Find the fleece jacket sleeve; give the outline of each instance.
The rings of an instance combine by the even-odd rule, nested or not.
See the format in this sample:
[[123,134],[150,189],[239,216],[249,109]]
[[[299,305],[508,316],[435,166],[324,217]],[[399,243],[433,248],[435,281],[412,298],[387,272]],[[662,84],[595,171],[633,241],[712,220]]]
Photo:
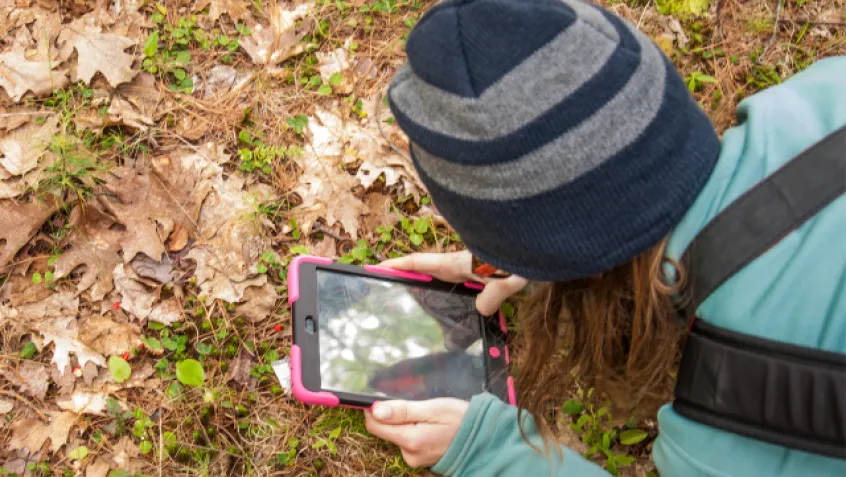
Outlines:
[[[569,448],[562,447],[560,456],[552,449],[545,455],[535,450],[522,437],[518,427],[517,408],[504,403],[491,394],[485,393],[474,397],[451,445],[439,462],[432,468],[433,472],[452,477],[479,476],[524,477],[528,476],[609,477],[608,473]],[[533,419],[529,414],[523,412],[524,429],[531,442],[540,449],[544,448]]]

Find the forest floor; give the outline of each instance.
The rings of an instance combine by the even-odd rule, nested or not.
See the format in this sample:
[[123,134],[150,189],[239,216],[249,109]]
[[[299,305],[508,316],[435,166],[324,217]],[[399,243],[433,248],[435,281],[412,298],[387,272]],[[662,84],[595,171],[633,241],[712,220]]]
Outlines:
[[[394,447],[367,434],[360,411],[300,406],[279,384],[270,365],[287,354],[291,341],[285,270],[293,255],[305,253],[336,257],[351,263],[368,263],[418,250],[453,251],[462,245],[432,207],[404,152],[408,144],[380,99],[392,75],[405,62],[404,43],[411,28],[433,2],[414,0],[320,0],[298,4],[253,0],[0,0],[0,475],[119,477],[133,475],[408,475],[422,472],[407,468]],[[721,132],[734,123],[734,109],[741,98],[782,82],[820,58],[846,53],[846,0],[715,0],[696,15],[674,10],[681,5],[697,9],[702,0],[600,1],[650,35],[675,63],[693,94]],[[577,390],[560,390],[562,439],[619,475],[646,475],[655,469],[648,459],[656,425],[601,414],[602,397]]]

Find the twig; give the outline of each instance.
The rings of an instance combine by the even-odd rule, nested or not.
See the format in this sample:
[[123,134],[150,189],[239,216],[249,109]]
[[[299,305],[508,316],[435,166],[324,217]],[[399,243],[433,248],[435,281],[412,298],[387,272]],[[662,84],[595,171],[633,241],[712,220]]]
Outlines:
[[650,0],[648,4],[646,6],[641,14],[636,26],[639,29],[641,25],[647,11],[651,6],[652,4],[652,0]]
[[756,65],[760,63],[763,58],[774,43],[777,37],[778,32],[781,21],[781,16],[783,8],[783,0],[777,0],[777,8],[776,17],[772,34],[769,40],[759,56],[757,58],[755,62]]
[[315,225],[312,229],[308,235],[312,235],[318,233],[322,233],[335,239],[339,241],[347,240],[338,234],[330,230],[325,228],[320,225]]
[[820,21],[803,18],[794,19],[792,18],[783,18],[778,20],[779,23],[785,23],[801,25],[809,24],[814,26],[818,26],[839,27],[846,26],[846,21]]
[[0,394],[12,397],[22,402],[29,407],[45,422],[49,422],[49,420],[45,414],[44,414],[31,403],[16,393],[11,391],[0,390]]

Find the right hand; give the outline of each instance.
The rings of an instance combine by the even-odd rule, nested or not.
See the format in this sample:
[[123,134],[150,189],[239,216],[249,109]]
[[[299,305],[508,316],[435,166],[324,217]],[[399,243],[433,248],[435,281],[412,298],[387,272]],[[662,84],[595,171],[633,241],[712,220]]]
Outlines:
[[482,278],[472,273],[472,254],[468,251],[450,253],[416,253],[382,262],[380,266],[401,270],[417,272],[431,275],[435,278],[446,282],[461,283],[468,281],[474,281],[483,284],[484,288],[476,300],[476,308],[484,316],[489,316],[495,313],[506,299],[524,289],[528,283],[527,279],[514,275],[504,279]]

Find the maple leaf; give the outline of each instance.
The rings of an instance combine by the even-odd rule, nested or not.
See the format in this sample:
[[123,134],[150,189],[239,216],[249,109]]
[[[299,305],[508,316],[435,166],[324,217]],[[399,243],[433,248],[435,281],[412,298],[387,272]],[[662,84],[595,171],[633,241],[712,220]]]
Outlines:
[[51,114],[42,125],[37,125],[33,123],[15,130],[0,141],[0,166],[11,176],[20,176],[36,168],[40,159],[49,145],[52,138],[58,131],[59,117]]
[[55,204],[49,204],[34,198],[25,203],[0,200],[0,270],[4,267],[29,240],[56,209]]
[[306,24],[297,30],[296,22],[308,15],[311,9],[311,4],[307,3],[298,6],[292,10],[286,10],[281,6],[270,8],[269,13],[271,24],[269,28],[256,23],[250,26],[252,36],[240,40],[239,44],[256,64],[272,67],[282,62],[288,58],[304,51],[306,45],[298,44],[308,31]]
[[49,423],[45,423],[37,419],[22,419],[15,422],[11,425],[12,436],[7,445],[9,450],[20,450],[27,449],[31,454],[37,452],[49,439],[51,452],[57,452],[66,442],[71,429],[77,420],[77,415],[67,412],[46,412],[50,419]]
[[103,74],[109,84],[113,87],[132,80],[139,71],[131,69],[134,56],[123,51],[137,43],[133,40],[124,36],[111,33],[102,33],[101,28],[85,24],[81,21],[76,21],[63,29],[59,35],[58,41],[62,45],[59,54],[62,59],[67,60],[71,55],[73,50],[77,50],[77,65],[73,81],[84,81],[87,85],[98,71]]
[[24,94],[31,90],[36,97],[64,87],[68,83],[67,70],[52,70],[52,68],[61,62],[44,60],[28,60],[22,51],[13,51],[0,54],[0,85],[14,101],[20,101]]

